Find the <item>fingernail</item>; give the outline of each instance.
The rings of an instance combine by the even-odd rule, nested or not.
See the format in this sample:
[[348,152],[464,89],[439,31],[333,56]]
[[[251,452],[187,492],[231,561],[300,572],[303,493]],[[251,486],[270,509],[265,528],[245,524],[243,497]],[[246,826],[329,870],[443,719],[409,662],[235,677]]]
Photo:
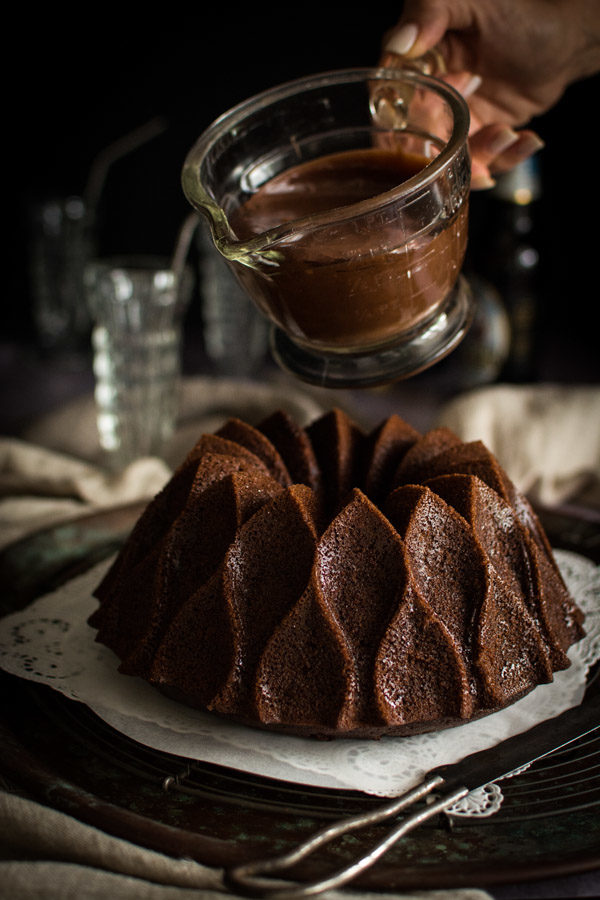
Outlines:
[[471,182],[471,189],[476,190],[484,190],[494,188],[497,182],[490,176],[481,174],[472,177]]
[[414,45],[418,35],[418,27],[413,24],[406,24],[393,34],[386,43],[385,48],[387,50],[402,55],[407,54]]
[[493,156],[497,156],[505,151],[519,139],[519,135],[516,132],[509,128],[505,128],[496,135],[489,145],[488,150]]
[[481,85],[482,81],[481,77],[477,75],[473,75],[467,82],[461,90],[461,92],[464,98],[467,99],[471,96],[478,90]]
[[536,134],[520,135],[519,152],[527,157],[533,155],[537,152],[545,147],[545,142]]

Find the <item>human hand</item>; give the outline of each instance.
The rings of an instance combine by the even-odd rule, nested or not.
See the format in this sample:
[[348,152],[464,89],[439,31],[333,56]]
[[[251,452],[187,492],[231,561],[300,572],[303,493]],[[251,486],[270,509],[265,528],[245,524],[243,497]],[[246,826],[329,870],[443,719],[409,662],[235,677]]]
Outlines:
[[544,144],[535,131],[524,127],[534,118],[550,109],[560,98],[569,84],[600,70],[600,4],[595,0],[406,0],[401,20],[386,34],[381,63],[391,65],[390,53],[413,60],[434,48],[444,61],[445,73],[441,76],[468,99],[471,117],[469,142],[472,160],[472,186],[477,189],[494,185],[494,175],[508,170],[540,149]]

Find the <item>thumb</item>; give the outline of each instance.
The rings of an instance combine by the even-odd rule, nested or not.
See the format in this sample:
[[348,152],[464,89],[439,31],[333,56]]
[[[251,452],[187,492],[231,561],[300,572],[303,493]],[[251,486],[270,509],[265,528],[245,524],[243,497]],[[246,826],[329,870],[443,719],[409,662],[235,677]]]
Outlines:
[[451,14],[450,3],[439,0],[407,0],[402,16],[396,25],[387,32],[384,42],[384,50],[393,52],[399,55],[414,58],[421,56],[439,43],[450,26],[451,20]]

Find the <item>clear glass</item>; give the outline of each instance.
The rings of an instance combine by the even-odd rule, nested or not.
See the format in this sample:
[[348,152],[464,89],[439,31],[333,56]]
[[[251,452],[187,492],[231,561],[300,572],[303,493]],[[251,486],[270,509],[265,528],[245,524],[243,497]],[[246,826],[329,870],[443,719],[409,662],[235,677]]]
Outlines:
[[269,331],[267,320],[260,313],[230,269],[223,257],[215,248],[208,228],[200,228],[197,233],[199,272],[199,290],[202,307],[203,339],[206,354],[216,374],[241,378],[253,376],[268,357]]
[[165,260],[151,258],[95,260],[86,267],[85,279],[89,308],[93,320],[92,341],[94,355],[95,395],[99,440],[111,467],[119,471],[136,459],[145,456],[161,456],[175,429],[178,410],[178,394],[181,365],[182,319],[190,298],[194,281],[190,271],[185,270],[181,280]]
[[[443,82],[420,73],[375,69],[354,69],[317,75],[279,86],[247,101],[221,116],[198,140],[185,161],[182,177],[184,191],[191,204],[209,220],[214,242],[260,310],[272,322],[272,350],[280,363],[305,380],[324,385],[341,386],[377,383],[405,377],[430,365],[450,351],[466,333],[472,312],[470,295],[459,275],[466,247],[470,164],[467,145],[469,115],[463,98]],[[366,200],[290,221],[243,241],[238,239],[230,221],[235,211],[267,181],[293,166],[334,152],[375,147],[425,156],[426,165],[402,184]]]

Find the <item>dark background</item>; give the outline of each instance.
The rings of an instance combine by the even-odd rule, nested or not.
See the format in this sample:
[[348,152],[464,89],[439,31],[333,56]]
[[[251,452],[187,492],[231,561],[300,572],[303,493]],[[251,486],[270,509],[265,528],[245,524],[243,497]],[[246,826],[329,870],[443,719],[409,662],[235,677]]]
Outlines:
[[[134,13],[117,7],[77,7],[73,16],[45,6],[39,13],[17,12],[17,28],[5,34],[5,43],[15,42],[17,66],[10,66],[5,78],[4,130],[5,136],[4,194],[7,248],[2,326],[3,336],[27,341],[31,335],[28,260],[28,242],[32,204],[49,196],[82,192],[95,155],[117,138],[157,116],[164,116],[169,126],[163,134],[111,168],[101,206],[100,253],[139,251],[170,253],[180,223],[189,210],[179,184],[183,158],[200,133],[218,114],[249,96],[276,83],[321,70],[376,63],[383,31],[396,21],[400,4],[368,5],[355,11],[309,4],[233,7],[229,4],[193,5],[161,4],[153,12],[141,8]],[[598,77],[573,86],[551,112],[533,124],[547,143],[539,157],[544,190],[538,226],[543,248],[543,281],[538,328],[555,339],[556,354],[567,348],[576,359],[596,359],[595,308],[596,304],[597,230],[593,212],[598,200],[597,178],[593,173],[593,144],[587,127],[598,109]],[[476,196],[473,203],[473,229],[479,242],[485,239],[489,222],[488,198]]]

